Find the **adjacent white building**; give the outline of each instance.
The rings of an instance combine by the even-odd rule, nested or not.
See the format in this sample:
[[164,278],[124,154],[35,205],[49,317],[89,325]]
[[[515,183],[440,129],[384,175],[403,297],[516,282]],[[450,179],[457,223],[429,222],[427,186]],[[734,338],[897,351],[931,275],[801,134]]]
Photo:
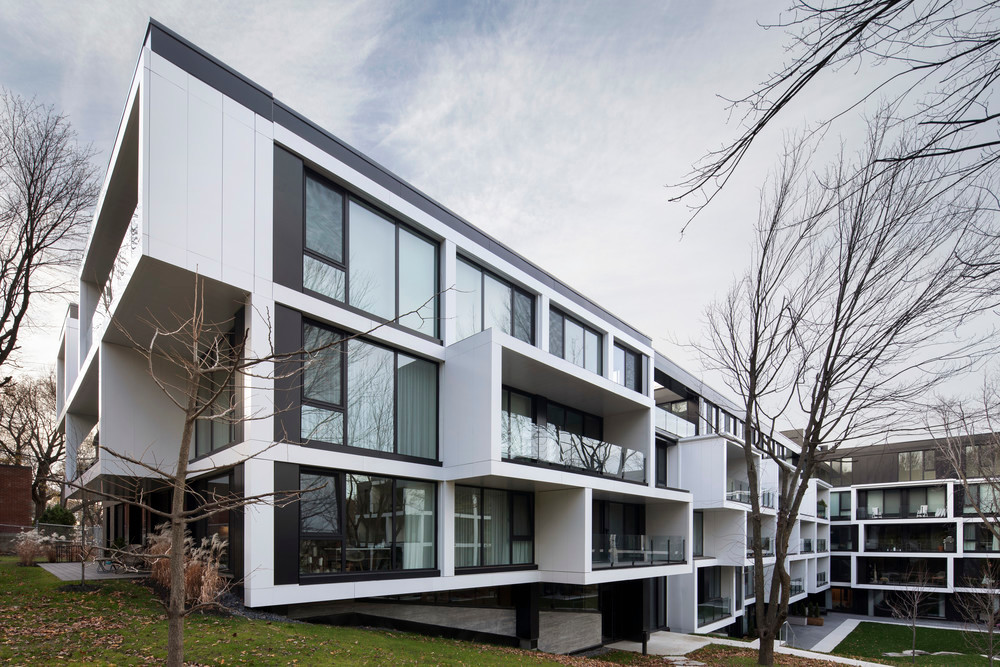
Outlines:
[[[79,305],[67,313],[58,355],[59,406],[68,444],[66,480],[87,488],[139,493],[155,505],[169,502],[152,471],[114,456],[115,451],[155,466],[175,458],[182,418],[131,344],[149,334],[148,322],[191,311],[196,275],[204,279],[206,318],[231,322],[234,337],[246,331],[248,355],[333,345],[324,365],[312,365],[298,378],[245,377],[225,397],[249,419],[238,425],[204,422],[197,430],[190,477],[196,491],[256,495],[319,486],[299,502],[217,515],[195,527],[196,536],[218,533],[229,539],[228,569],[242,581],[247,606],[273,607],[301,617],[378,618],[404,627],[445,626],[476,636],[557,651],[575,651],[617,638],[642,638],[657,628],[706,633],[735,625],[746,610],[748,503],[741,425],[724,398],[654,351],[647,336],[485,234],[168,29],[151,21],[138,59],[81,269]],[[830,500],[828,484],[819,481],[807,501],[795,537],[803,547],[790,559],[799,599],[827,590],[829,520],[817,508]],[[104,502],[106,538],[141,544],[157,520],[133,504]],[[765,529],[773,540],[778,467],[760,460],[768,518]],[[153,368],[169,380],[172,368]]]

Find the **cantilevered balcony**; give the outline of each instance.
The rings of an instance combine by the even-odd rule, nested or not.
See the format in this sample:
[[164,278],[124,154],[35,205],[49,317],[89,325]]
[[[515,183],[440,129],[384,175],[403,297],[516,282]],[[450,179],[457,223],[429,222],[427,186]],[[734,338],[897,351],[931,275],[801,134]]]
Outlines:
[[593,534],[592,539],[592,569],[674,564],[685,562],[685,539],[679,536],[626,535],[617,534]]
[[718,597],[714,598],[710,598],[698,603],[698,627],[702,627],[726,618],[732,614],[731,607],[731,599],[728,597]]
[[646,483],[646,458],[643,452],[547,426],[510,419],[510,426],[503,429],[503,442],[502,455],[504,459],[520,463],[541,464],[638,483]]

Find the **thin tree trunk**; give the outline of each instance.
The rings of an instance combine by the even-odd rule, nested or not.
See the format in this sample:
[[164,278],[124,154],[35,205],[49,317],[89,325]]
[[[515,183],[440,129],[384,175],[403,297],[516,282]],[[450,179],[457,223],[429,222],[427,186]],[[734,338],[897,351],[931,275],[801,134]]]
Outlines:
[[[182,435],[176,470],[173,477],[173,494],[171,511],[170,576],[170,587],[167,611],[168,624],[167,665],[171,667],[184,667],[184,614],[185,610],[184,537],[186,522],[183,517],[186,483],[186,472],[194,423],[190,418],[186,418]],[[193,414],[196,409],[197,391],[188,396],[187,416]]]
[[912,624],[912,635],[911,658],[911,663],[915,665],[916,663],[916,624],[917,610],[915,607],[913,611]]

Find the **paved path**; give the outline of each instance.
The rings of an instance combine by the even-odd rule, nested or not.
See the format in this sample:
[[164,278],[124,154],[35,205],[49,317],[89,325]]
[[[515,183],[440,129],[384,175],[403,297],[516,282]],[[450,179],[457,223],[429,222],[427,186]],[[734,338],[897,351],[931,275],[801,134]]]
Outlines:
[[[39,563],[39,566],[63,581],[79,581],[81,573],[80,562],[74,563]],[[123,579],[130,579],[148,577],[149,572],[128,572],[116,573],[99,571],[96,563],[88,562],[85,566],[85,577],[87,581],[96,580]]]
[[[647,652],[652,655],[673,656],[682,656],[710,644],[718,644],[754,650],[758,649],[758,641],[748,642],[720,638],[659,631],[652,634],[647,644]],[[775,645],[775,652],[859,667],[882,667],[878,663],[821,654],[809,651]],[[641,643],[624,641],[610,644],[609,648],[638,652],[642,650]],[[676,664],[686,664],[682,662]]]

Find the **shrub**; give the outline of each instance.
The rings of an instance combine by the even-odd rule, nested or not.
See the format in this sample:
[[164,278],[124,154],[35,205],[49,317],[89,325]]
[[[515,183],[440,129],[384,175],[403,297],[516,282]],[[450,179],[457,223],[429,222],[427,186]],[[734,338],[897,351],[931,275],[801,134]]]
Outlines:
[[72,512],[59,504],[55,504],[47,507],[38,519],[38,523],[72,526],[76,524],[76,519]]
[[16,538],[16,543],[15,550],[18,556],[20,564],[26,566],[32,566],[40,553],[45,539],[36,529],[33,529],[19,534]]

